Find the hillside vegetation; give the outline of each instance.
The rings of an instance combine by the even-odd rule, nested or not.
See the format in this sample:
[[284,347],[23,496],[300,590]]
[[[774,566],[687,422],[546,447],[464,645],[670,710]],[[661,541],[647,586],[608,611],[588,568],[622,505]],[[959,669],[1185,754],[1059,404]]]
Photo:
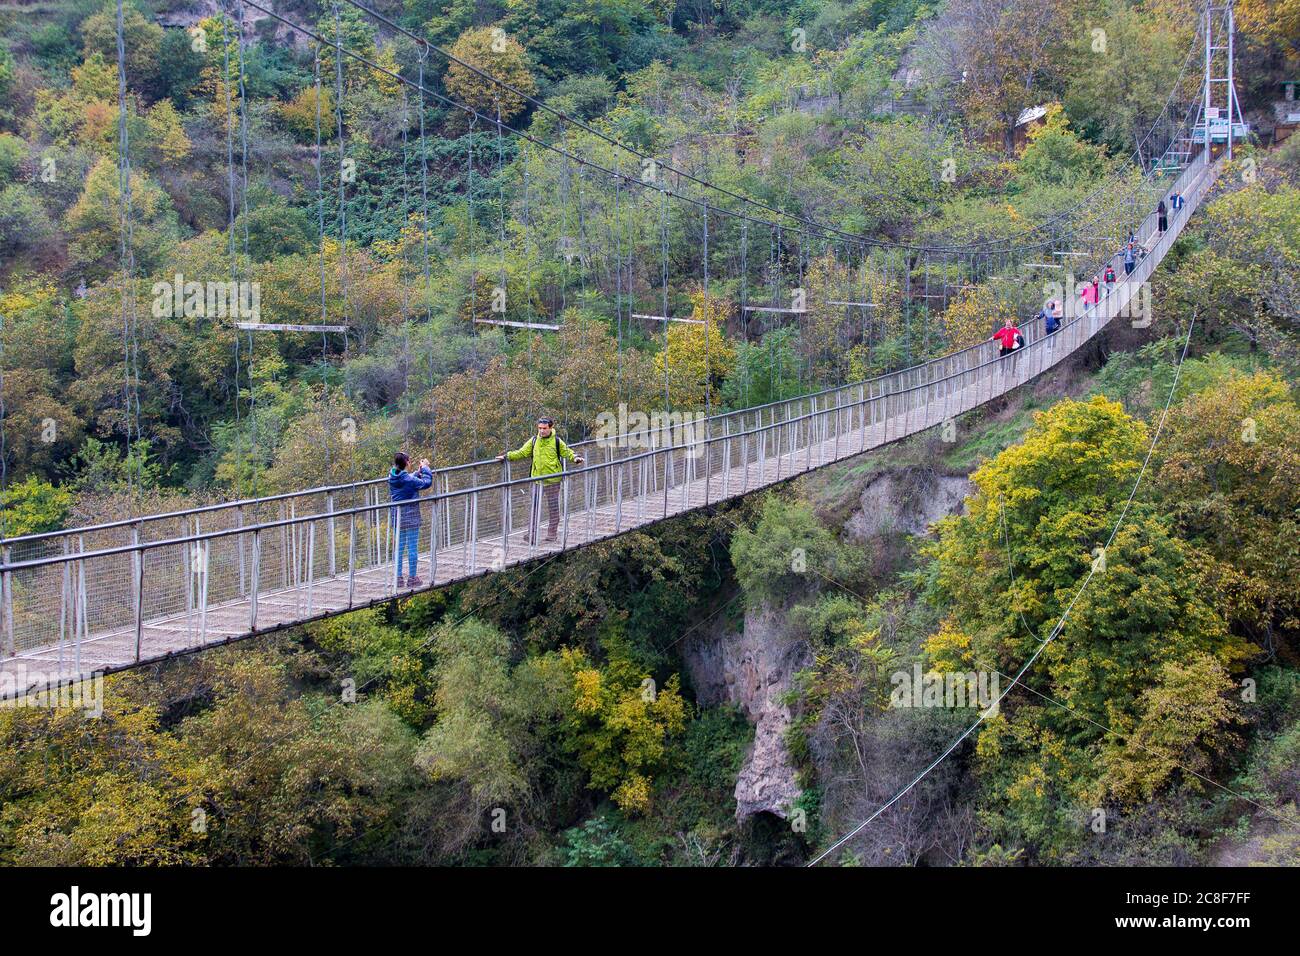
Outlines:
[[[713,865],[805,862],[894,795],[979,715],[978,706],[898,706],[899,675],[980,673],[1006,686],[1049,634],[1057,635],[994,715],[912,793],[832,858],[847,865],[1300,862],[1300,406],[1300,136],[1276,148],[1245,144],[1153,281],[1154,326],[1113,328],[1050,379],[960,420],[955,441],[922,435],[766,494],[684,517],[539,564],[108,679],[104,714],[0,708],[0,864],[220,864]],[[657,330],[627,320],[629,296],[659,305],[661,259],[674,277],[701,275],[705,252],[689,218],[660,217],[657,203],[581,202],[589,174],[395,81],[396,72],[542,139],[612,162],[615,147],[560,121],[537,102],[740,195],[854,233],[930,245],[1011,236],[1135,176],[1129,158],[1157,116],[1193,39],[1196,7],[1185,0],[742,0],[707,4],[656,0],[389,0],[374,9],[527,95],[513,96],[344,3],[277,0],[276,14],[365,52],[373,67],[337,55],[255,10],[201,3],[131,0],[124,5],[125,75],[119,78],[115,4],[60,0],[38,17],[0,10],[0,534],[10,537],[196,504],[380,476],[398,448],[446,466],[515,448],[544,412],[575,442],[620,404],[643,410],[744,408],[894,369],[986,339],[989,319],[1032,315],[1043,297],[1034,284],[977,287],[944,308],[882,307],[864,340],[844,348],[835,315],[747,330],[736,281],[673,282],[668,309],[701,322]],[[754,758],[753,699],[710,691],[699,647],[730,639],[764,614],[792,670],[776,689],[793,802],[737,817],[736,782]],[[1300,60],[1295,4],[1241,0],[1238,75],[1248,111],[1263,112]],[[264,322],[347,324],[347,334],[239,334],[230,322],[162,313],[156,289],[176,278],[257,283]],[[966,503],[925,533],[854,530],[886,474],[906,507],[933,504],[938,479],[970,476]],[[791,248],[757,229],[747,253],[801,277],[818,302],[846,281],[825,249]],[[551,253],[576,231],[627,240],[627,272],[597,280]],[[510,291],[502,318],[563,325],[557,334],[476,325],[499,282]],[[122,235],[121,104],[130,148],[130,234]],[[1023,110],[1042,105],[1042,122],[1016,135]]]

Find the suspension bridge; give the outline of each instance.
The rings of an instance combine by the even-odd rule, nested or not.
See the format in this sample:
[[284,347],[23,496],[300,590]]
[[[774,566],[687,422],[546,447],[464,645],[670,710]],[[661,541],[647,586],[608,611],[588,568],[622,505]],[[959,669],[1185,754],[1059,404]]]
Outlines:
[[[1030,381],[1070,357],[1115,319],[1134,317],[1145,286],[1206,194],[1219,169],[1206,84],[1184,99],[1177,87],[1135,154],[1132,175],[1115,177],[1079,204],[1012,236],[966,245],[925,246],[883,242],[780,211],[646,156],[560,113],[568,138],[541,140],[429,88],[423,72],[431,47],[422,40],[413,74],[387,70],[371,59],[248,0],[241,0],[237,52],[242,63],[244,6],[266,14],[334,53],[340,102],[344,56],[389,76],[418,99],[421,141],[426,96],[536,150],[558,155],[588,176],[586,203],[624,204],[651,226],[610,236],[604,247],[581,227],[584,198],[576,199],[577,237],[506,236],[504,200],[498,209],[500,242],[518,242],[532,258],[554,254],[611,302],[620,328],[636,319],[657,322],[666,335],[686,285],[705,290],[724,279],[740,290],[739,323],[754,313],[799,319],[817,307],[842,311],[838,347],[870,339],[872,312],[889,305],[924,316],[974,286],[1004,282],[1030,288],[1068,272],[1060,259],[1089,277],[1112,265],[1120,278],[1087,308],[1067,293],[1062,327],[1049,335],[1038,318],[1021,323],[1025,347],[1004,357],[987,341],[890,373],[773,403],[718,412],[708,407],[696,428],[663,426],[571,443],[585,463],[564,472],[559,483],[560,524],[554,541],[541,537],[550,516],[541,483],[494,459],[438,468],[429,491],[415,503],[389,504],[385,477],[6,539],[0,545],[0,697],[8,698],[288,628],[413,593],[398,575],[395,558],[400,526],[418,512],[419,590],[440,587],[586,546],[687,512],[725,502],[941,425]],[[698,273],[670,277],[667,241],[672,218],[699,229]],[[817,257],[844,283],[821,302],[788,305],[786,294]],[[772,235],[767,261],[746,261],[747,241],[761,229]],[[484,320],[548,331],[558,323],[484,315]],[[247,196],[238,190],[231,146],[231,222]],[[1129,243],[1139,253],[1131,273],[1124,269],[1123,250]],[[396,32],[407,32],[352,0],[345,0]],[[347,245],[347,225],[340,205],[340,240]],[[339,157],[347,150],[339,113]],[[241,90],[236,121],[244,133]],[[319,115],[316,162],[322,161]]]

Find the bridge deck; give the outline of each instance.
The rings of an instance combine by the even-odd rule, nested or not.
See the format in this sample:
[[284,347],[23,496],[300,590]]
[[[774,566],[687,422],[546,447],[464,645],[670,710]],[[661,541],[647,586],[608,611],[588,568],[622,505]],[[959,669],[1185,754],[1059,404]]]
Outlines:
[[[563,478],[563,520],[557,542],[530,544],[529,523],[545,523],[542,496],[532,481],[494,482],[476,478],[473,487],[452,489],[446,481],[440,492],[420,501],[419,572],[425,590],[569,550],[704,506],[728,500],[933,427],[1016,388],[1071,355],[1117,315],[1128,315],[1132,301],[1181,230],[1214,175],[1214,167],[1189,167],[1176,184],[1188,202],[1137,269],[1095,308],[1071,319],[1051,337],[1029,323],[1030,343],[1014,355],[999,359],[987,343],[891,376],[790,403],[784,411],[742,413],[690,444],[605,455]],[[177,538],[8,563],[4,567],[4,645],[0,668],[0,697],[150,662],[387,600],[397,595],[389,505],[372,497],[362,506],[330,512],[290,513],[284,520],[196,533]]]

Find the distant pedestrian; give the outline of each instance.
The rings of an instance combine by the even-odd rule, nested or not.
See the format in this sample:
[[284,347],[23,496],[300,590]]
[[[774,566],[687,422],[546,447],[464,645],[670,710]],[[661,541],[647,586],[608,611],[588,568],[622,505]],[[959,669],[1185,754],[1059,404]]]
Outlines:
[[1124,250],[1124,267],[1126,276],[1133,274],[1136,263],[1136,243],[1131,240]]
[[1117,279],[1115,271],[1112,265],[1108,263],[1105,269],[1103,279],[1105,286],[1105,294],[1109,295],[1113,289]]
[[1053,334],[1059,330],[1061,324],[1059,311],[1060,307],[1058,302],[1052,300],[1045,304],[1044,308],[1040,313],[1044,319],[1044,326],[1045,334],[1049,336]]
[[1093,279],[1083,284],[1080,288],[1079,293],[1082,299],[1083,304],[1085,311],[1098,303],[1099,285],[1095,276]]
[[1008,318],[1000,329],[995,332],[991,338],[999,343],[999,356],[1005,356],[1020,348],[1023,343],[1023,337],[1012,319]]
[[1170,204],[1173,210],[1176,214],[1182,209],[1185,203],[1184,197],[1178,192],[1172,192],[1170,198]]
[[1157,208],[1158,226],[1159,233],[1162,234],[1167,231],[1168,225],[1167,207],[1163,199],[1159,203]]

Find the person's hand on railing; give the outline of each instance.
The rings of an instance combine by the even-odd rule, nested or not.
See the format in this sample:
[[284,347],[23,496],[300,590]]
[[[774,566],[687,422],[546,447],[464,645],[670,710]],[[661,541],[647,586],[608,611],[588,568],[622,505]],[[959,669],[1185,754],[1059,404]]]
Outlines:
[[581,456],[576,456],[575,454],[574,461],[575,465],[580,465],[584,464],[585,459]]

